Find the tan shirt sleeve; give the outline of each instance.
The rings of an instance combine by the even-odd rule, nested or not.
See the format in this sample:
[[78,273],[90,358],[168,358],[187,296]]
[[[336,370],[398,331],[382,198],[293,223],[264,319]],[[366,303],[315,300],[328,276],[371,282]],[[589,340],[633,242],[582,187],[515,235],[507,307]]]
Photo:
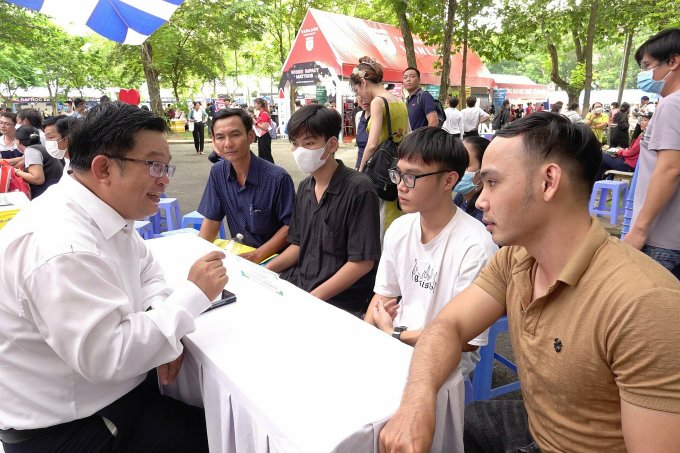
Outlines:
[[509,279],[512,274],[512,265],[515,247],[503,247],[492,257],[486,267],[484,267],[477,278],[473,283],[493,297],[502,307],[506,308],[506,296]]
[[667,288],[657,288],[637,296],[617,311],[610,323],[609,331],[606,335],[607,357],[619,389],[620,398],[633,405],[667,412],[680,413],[680,291]]

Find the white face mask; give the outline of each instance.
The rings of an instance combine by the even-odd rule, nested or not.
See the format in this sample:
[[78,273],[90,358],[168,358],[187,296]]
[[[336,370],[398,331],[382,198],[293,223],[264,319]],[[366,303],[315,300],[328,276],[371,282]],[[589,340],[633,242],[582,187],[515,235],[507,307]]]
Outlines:
[[59,142],[55,140],[46,140],[45,145],[46,151],[53,157],[57,159],[63,159],[65,155],[66,151],[59,149],[58,144]]
[[296,148],[293,152],[294,159],[299,169],[304,173],[310,174],[314,172],[324,165],[328,158],[322,160],[321,158],[326,150],[327,142],[322,148],[314,150],[310,150],[303,147]]

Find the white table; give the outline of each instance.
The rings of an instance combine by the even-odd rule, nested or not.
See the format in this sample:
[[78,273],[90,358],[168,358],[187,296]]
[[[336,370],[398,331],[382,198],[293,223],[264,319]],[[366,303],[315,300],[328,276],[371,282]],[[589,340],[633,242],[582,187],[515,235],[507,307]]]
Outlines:
[[[260,267],[237,257],[229,256],[225,261],[229,277],[227,288],[238,296],[237,302],[203,314],[196,320],[196,331],[184,339],[187,352],[183,367],[176,383],[164,389],[164,393],[205,408],[210,452],[304,452],[308,453],[377,451],[378,433],[398,406],[406,379],[412,348],[388,336],[358,319],[315,298]],[[464,387],[460,373],[456,371],[440,391],[437,412],[438,424],[433,451],[462,452],[462,427]],[[215,246],[193,235],[175,235],[146,242],[163,267],[169,284],[185,279],[191,264]]]

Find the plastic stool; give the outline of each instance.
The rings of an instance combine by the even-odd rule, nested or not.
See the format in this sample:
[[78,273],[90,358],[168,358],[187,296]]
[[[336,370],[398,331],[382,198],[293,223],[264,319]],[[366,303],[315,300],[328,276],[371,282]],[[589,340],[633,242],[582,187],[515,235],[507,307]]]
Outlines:
[[[151,217],[151,221],[153,226],[153,230],[155,234],[159,234],[163,231],[171,231],[179,228],[180,216],[181,218],[179,204],[177,198],[164,198],[162,197],[158,205],[158,213]],[[165,218],[165,225],[161,222]]]
[[[200,229],[204,219],[204,216],[197,211],[193,211],[182,218],[181,227],[182,228],[192,227],[200,231]],[[222,222],[220,222],[219,235],[219,239],[226,239],[226,232],[224,226]]]
[[160,234],[161,237],[165,237],[174,235],[179,234],[187,234],[198,235],[198,230],[197,230],[193,228],[181,228],[183,229],[178,229],[166,231],[161,233]]
[[137,231],[143,239],[154,239],[154,234],[151,222],[145,220],[143,221],[135,221],[134,226]]
[[[621,181],[603,180],[596,181],[592,192],[589,204],[589,210],[591,215],[610,215],[610,223],[614,225],[618,223],[618,217],[624,213],[624,209],[619,206],[620,202],[625,202],[628,192],[628,183]],[[612,197],[610,209],[606,207],[607,197],[610,192]],[[599,199],[596,206],[595,203],[597,198],[599,192]]]
[[620,239],[623,240],[629,231],[630,229],[633,213],[634,198],[636,187],[638,172],[638,168],[637,166],[633,176],[627,197],[626,199],[624,213],[624,219],[621,231]]
[[508,331],[508,324],[507,317],[503,316],[496,321],[489,329],[488,344],[479,348],[481,358],[474,371],[473,380],[473,386],[474,400],[487,400],[511,392],[521,389],[518,381],[495,388],[492,388],[492,379],[494,359],[498,361],[505,366],[516,372],[517,369],[515,364],[499,354],[495,353],[496,336],[500,333]]

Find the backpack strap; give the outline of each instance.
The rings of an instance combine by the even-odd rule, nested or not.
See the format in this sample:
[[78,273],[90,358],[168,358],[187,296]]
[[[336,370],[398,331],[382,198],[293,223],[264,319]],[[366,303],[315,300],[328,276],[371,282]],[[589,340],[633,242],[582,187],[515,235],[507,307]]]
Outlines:
[[386,98],[381,96],[382,101],[383,100],[385,108],[386,114],[388,133],[388,139],[390,139],[391,140],[393,135],[391,123],[391,119],[388,101],[387,102]]

